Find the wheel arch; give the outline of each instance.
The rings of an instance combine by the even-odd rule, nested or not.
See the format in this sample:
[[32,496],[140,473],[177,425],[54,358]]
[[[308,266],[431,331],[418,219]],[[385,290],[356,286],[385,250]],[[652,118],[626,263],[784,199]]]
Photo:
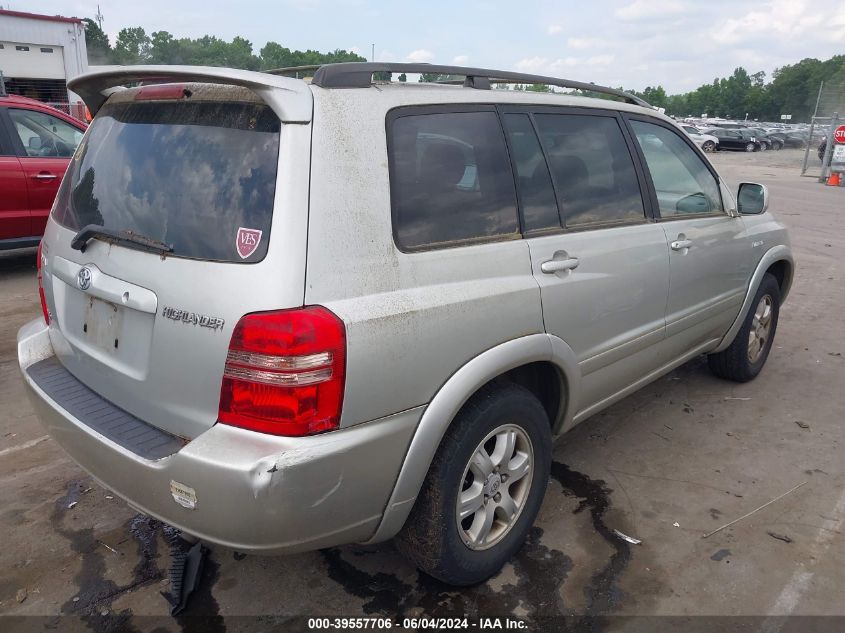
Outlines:
[[535,393],[549,415],[552,436],[559,434],[573,417],[577,406],[580,378],[577,359],[571,348],[559,338],[545,333],[539,333],[507,341],[476,356],[459,369],[443,384],[427,406],[412,439],[380,524],[375,533],[367,542],[374,543],[392,538],[401,529],[411,510],[446,430],[469,399],[483,387],[498,380],[509,380],[525,387]]
[[772,248],[763,255],[752,276],[740,311],[727,333],[717,347],[712,353],[720,352],[727,348],[733,341],[741,327],[763,278],[766,273],[771,273],[778,281],[781,297],[781,305],[785,301],[790,291],[794,274],[794,262],[792,254],[788,246],[784,245],[779,245]]

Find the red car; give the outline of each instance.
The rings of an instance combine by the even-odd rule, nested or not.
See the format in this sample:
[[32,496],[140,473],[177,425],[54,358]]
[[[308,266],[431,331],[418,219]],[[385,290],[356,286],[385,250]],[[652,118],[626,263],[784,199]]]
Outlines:
[[32,99],[12,95],[0,96],[0,250],[36,246],[40,240],[58,188],[70,160],[86,129],[85,123]]

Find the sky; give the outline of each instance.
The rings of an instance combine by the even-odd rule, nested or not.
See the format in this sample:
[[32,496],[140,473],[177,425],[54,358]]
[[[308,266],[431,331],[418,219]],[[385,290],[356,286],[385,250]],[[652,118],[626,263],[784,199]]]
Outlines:
[[[138,2],[100,0],[104,29],[112,41],[122,27],[141,26],[149,33],[162,29],[176,36],[200,37],[207,34],[229,40],[238,35],[251,41],[256,54],[267,41],[275,41],[291,49],[352,50],[369,58],[374,43],[376,61],[412,61],[464,65],[536,73],[637,90],[661,84],[670,94],[689,91],[718,77],[729,76],[738,65],[753,73],[763,69],[770,79],[773,69],[809,57],[824,59],[845,52],[845,2],[813,0],[679,0],[538,1],[520,0],[457,1],[291,0],[227,2],[208,0],[145,0]],[[0,0],[0,5],[7,9],[81,17],[94,17],[98,3],[84,0]]]

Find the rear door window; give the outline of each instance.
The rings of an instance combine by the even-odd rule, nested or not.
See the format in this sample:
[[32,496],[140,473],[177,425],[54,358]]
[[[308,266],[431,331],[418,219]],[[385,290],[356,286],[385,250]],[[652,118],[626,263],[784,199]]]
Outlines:
[[645,221],[645,210],[633,160],[616,117],[567,114],[541,114],[535,114],[535,121],[547,155],[564,223],[567,228]]
[[520,237],[514,184],[503,133],[496,111],[483,111],[408,113],[399,110],[388,123],[390,174],[394,229],[397,245],[406,250],[416,250],[456,246],[468,243]]
[[268,106],[256,102],[184,101],[125,101],[107,103],[96,116],[67,173],[53,216],[61,224],[75,231],[91,223],[120,231],[130,231],[173,246],[172,256],[227,262],[257,262],[265,257],[272,217],[280,139],[280,121]]

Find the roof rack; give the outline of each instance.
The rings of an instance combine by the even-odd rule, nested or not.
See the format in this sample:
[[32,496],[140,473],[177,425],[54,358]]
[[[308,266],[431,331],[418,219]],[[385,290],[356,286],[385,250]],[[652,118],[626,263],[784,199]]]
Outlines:
[[319,69],[322,66],[318,64],[316,65],[306,65],[286,67],[262,71],[269,74],[284,76],[292,76],[296,78],[303,78],[299,75],[308,74],[313,75],[315,71]]
[[447,75],[464,77],[463,81],[448,80],[440,83],[461,83],[466,87],[478,89],[490,89],[492,83],[519,83],[540,84],[604,94],[615,97],[629,103],[645,107],[651,107],[645,100],[623,91],[599,85],[552,77],[499,70],[419,63],[347,62],[327,64],[319,66],[302,66],[272,70],[266,72],[283,75],[308,71],[313,71],[312,85],[327,88],[362,88],[371,86],[373,73],[410,73]]

